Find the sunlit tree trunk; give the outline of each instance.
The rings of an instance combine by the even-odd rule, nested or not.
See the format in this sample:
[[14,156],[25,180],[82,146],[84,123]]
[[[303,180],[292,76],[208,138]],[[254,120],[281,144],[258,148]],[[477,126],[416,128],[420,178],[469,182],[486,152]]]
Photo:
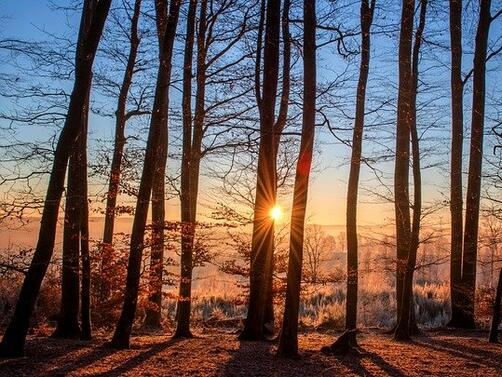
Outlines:
[[29,327],[29,323],[41,285],[53,252],[59,208],[65,181],[67,164],[72,153],[75,141],[81,130],[81,116],[92,79],[92,67],[97,49],[110,6],[111,0],[88,0],[84,2],[79,36],[77,46],[75,70],[75,80],[70,99],[66,121],[60,134],[54,155],[54,160],[48,184],[40,225],[39,236],[32,262],[24,279],[13,316],[6,330],[0,346],[0,356],[19,356],[23,354],[26,335]]
[[157,160],[161,146],[160,138],[167,121],[167,109],[166,109],[172,62],[173,48],[181,1],[173,0],[170,5],[169,16],[165,15],[167,4],[166,0],[157,0],[155,4],[158,28],[161,39],[159,58],[160,62],[158,72],[154,103],[141,178],[131,236],[129,257],[123,307],[112,341],[112,347],[117,348],[129,348],[129,341],[136,310],[138,295],[143,247],[148,210],[154,177],[154,173],[157,167]]
[[487,48],[491,17],[490,12],[491,0],[480,0],[480,13],[475,42],[473,81],[473,91],[471,125],[471,136],[469,169],[466,204],[466,213],[463,250],[462,283],[463,304],[461,308],[462,314],[461,328],[475,328],[474,312],[476,283],[476,271],[480,200],[483,147],[483,140],[485,105],[485,83]]
[[303,49],[304,63],[303,67],[304,75],[303,110],[302,135],[294,187],[290,237],[290,249],[288,263],[286,298],[283,321],[278,350],[279,355],[291,357],[298,355],[298,320],[300,296],[304,238],[305,217],[307,204],[309,180],[312,160],[315,129],[316,98],[316,0],[304,0],[304,28]]
[[131,20],[130,39],[129,53],[126,67],[120,89],[115,117],[115,134],[114,147],[109,180],[105,213],[105,219],[102,246],[101,273],[105,276],[101,285],[101,300],[107,300],[110,290],[109,283],[106,278],[110,263],[113,259],[113,239],[117,200],[121,175],[123,153],[126,142],[125,133],[127,118],[126,108],[128,95],[132,80],[136,63],[137,54],[140,42],[138,34],[138,25],[141,7],[141,0],[135,0],[134,10]]
[[462,157],[463,151],[463,102],[462,65],[462,0],[450,0],[450,30],[451,52],[451,98],[452,120],[451,162],[450,185],[451,240],[450,284],[451,304],[452,315],[449,325],[454,326],[463,322],[461,318],[462,313],[461,309],[462,301],[461,283],[462,275],[463,221]]
[[410,131],[410,125],[412,110],[412,85],[411,58],[413,31],[414,0],[404,0],[402,5],[401,28],[399,47],[399,84],[397,117],[394,186],[397,253],[396,270],[396,284],[397,314],[401,309],[403,290],[403,284],[410,247],[410,237],[411,233],[410,224],[409,189]]
[[502,268],[500,268],[498,283],[497,287],[495,301],[493,307],[493,313],[490,331],[489,336],[489,343],[498,343],[498,334],[500,323],[501,312],[502,290]]
[[410,95],[411,98],[410,131],[412,151],[412,161],[414,197],[412,223],[410,241],[410,247],[408,255],[403,285],[403,293],[401,306],[398,315],[398,321],[394,336],[396,340],[406,340],[410,338],[410,328],[416,326],[414,313],[413,284],[413,278],[419,244],[421,218],[422,198],[422,186],[420,160],[420,149],[417,125],[416,106],[417,92],[418,94],[419,56],[423,33],[425,26],[427,7],[427,0],[421,0],[419,23],[416,32],[412,58],[412,89]]
[[[195,213],[192,213],[192,200],[193,193],[191,189],[191,169],[193,169],[192,132],[192,68],[195,32],[197,0],[190,0],[187,19],[185,48],[184,55],[183,88],[182,108],[183,112],[183,141],[180,196],[182,229],[181,234],[181,268],[178,303],[177,308],[177,320],[176,337],[192,337],[190,330],[191,292],[192,262]],[[205,20],[206,0],[202,0],[199,33],[199,54],[201,53],[200,48],[205,37]]]
[[346,319],[345,330],[355,330],[357,326],[358,284],[358,248],[357,225],[357,211],[358,191],[361,161],[363,135],[365,111],[366,90],[369,72],[370,56],[370,32],[375,6],[375,0],[372,0],[370,5],[368,0],[362,0],[360,17],[362,37],[360,71],[357,90],[355,119],[352,143],[352,150],[347,195],[346,224],[347,242],[347,288],[346,311]]
[[[284,0],[281,23],[283,40],[283,56],[282,79],[282,87],[279,112],[274,128],[275,136],[275,158],[278,158],[279,147],[282,133],[286,125],[289,105],[290,87],[291,44],[291,38],[289,28],[289,22],[290,0]],[[273,279],[274,265],[274,251],[269,254],[271,268],[267,280],[266,306],[264,316],[264,322],[265,326],[264,331],[270,335],[273,329],[274,319],[274,304]]]
[[273,221],[270,216],[270,211],[275,204],[276,192],[276,160],[269,157],[274,156],[275,143],[274,130],[275,106],[278,82],[279,62],[280,20],[281,16],[280,7],[280,0],[267,0],[265,28],[263,93],[261,98],[260,115],[260,143],[258,155],[257,180],[251,253],[250,290],[247,316],[244,329],[241,335],[241,339],[258,340],[263,338],[264,317],[268,279],[271,267],[270,263],[274,245]]

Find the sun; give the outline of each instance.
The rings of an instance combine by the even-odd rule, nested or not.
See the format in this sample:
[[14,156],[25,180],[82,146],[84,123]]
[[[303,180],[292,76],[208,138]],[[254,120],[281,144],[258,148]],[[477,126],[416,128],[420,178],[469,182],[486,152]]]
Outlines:
[[283,213],[281,207],[277,205],[270,210],[270,217],[275,221],[279,220],[282,216]]

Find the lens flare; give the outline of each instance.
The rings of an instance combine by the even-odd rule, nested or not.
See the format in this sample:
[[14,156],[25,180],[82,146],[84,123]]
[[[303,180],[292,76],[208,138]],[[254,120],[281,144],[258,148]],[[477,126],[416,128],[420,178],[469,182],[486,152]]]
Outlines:
[[270,212],[270,217],[275,221],[279,220],[282,216],[282,209],[277,205],[273,207]]

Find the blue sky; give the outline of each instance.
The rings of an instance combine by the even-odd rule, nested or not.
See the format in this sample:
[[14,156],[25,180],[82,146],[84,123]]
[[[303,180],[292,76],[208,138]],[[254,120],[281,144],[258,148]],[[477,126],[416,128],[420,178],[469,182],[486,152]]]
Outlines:
[[[312,221],[325,224],[342,224],[344,220],[346,184],[348,169],[345,163],[350,153],[349,148],[337,142],[325,130],[318,133],[320,157],[316,165],[319,171],[315,176],[311,185],[309,207]],[[0,38],[16,37],[24,39],[44,39],[44,33],[71,35],[70,29],[77,30],[79,14],[68,14],[50,9],[48,1],[28,0],[0,0],[0,14],[4,17],[0,31]],[[369,87],[369,106],[371,106],[371,95],[385,95],[385,91],[389,91],[389,86],[380,87],[382,82],[395,83],[397,79],[397,72],[394,53],[397,41],[394,37],[381,36],[374,39],[372,51],[373,57],[370,74],[379,79]],[[448,178],[444,166],[438,169],[431,169],[424,172],[425,190],[425,198],[430,201],[441,199],[440,191],[446,190]],[[362,193],[360,215],[360,224],[375,224],[392,215],[392,206],[370,203],[371,199]],[[444,105],[441,124],[444,128],[429,134],[445,138],[436,142],[432,147],[444,148],[442,159],[447,162],[449,153],[448,140],[449,93],[445,92],[442,100],[437,101]],[[329,80],[329,76],[341,61],[331,49],[319,53],[319,71],[320,81],[325,79]],[[113,133],[113,120],[93,117],[91,123],[91,138],[111,137]],[[422,78],[432,85],[437,84],[447,89],[447,67],[436,67],[432,73]],[[499,71],[489,73],[488,88],[495,94],[501,76]],[[363,169],[362,183],[374,186],[373,174],[367,169]],[[492,35],[500,35],[502,28],[500,20],[493,24]],[[169,214],[177,213],[177,201],[172,201],[169,205]],[[394,165],[390,162],[381,166],[387,173],[392,171]],[[355,95],[355,84],[352,88],[347,88],[345,92],[347,96]],[[472,56],[466,55],[465,66],[471,65]],[[352,63],[356,70],[359,63],[356,58]],[[376,146],[373,144],[364,148],[368,151]],[[493,9],[500,1],[493,1]],[[350,126],[350,122],[345,121],[344,126]],[[290,199],[285,198],[285,207]],[[466,110],[466,119],[470,118]],[[496,68],[498,63],[490,66]],[[397,17],[395,14],[387,18]],[[425,63],[431,67],[433,63]],[[467,95],[466,103],[470,102]]]

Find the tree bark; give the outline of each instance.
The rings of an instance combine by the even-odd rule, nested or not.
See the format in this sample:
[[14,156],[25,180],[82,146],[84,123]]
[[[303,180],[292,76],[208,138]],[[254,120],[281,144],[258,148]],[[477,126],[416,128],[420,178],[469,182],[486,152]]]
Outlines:
[[288,264],[287,284],[284,316],[278,350],[279,356],[294,357],[298,355],[298,315],[300,299],[302,265],[303,255],[304,231],[309,181],[313,152],[313,148],[315,129],[316,101],[316,4],[314,0],[304,0],[304,67],[303,120],[300,150],[295,180],[291,222],[290,249]]
[[[282,85],[279,112],[274,128],[275,134],[275,158],[278,159],[279,146],[282,133],[286,125],[288,113],[290,92],[290,76],[291,54],[291,37],[289,27],[290,0],[284,0],[281,22],[283,39],[283,56],[282,79]],[[274,326],[274,293],[273,289],[274,255],[274,250],[269,254],[270,272],[267,278],[267,284],[266,299],[264,317],[264,331],[266,335],[272,335]]]
[[404,0],[402,8],[400,41],[399,42],[399,83],[396,137],[396,148],[394,184],[397,250],[396,273],[396,286],[397,314],[401,311],[403,292],[403,285],[410,245],[410,231],[409,184],[410,134],[410,122],[412,111],[411,56],[413,32],[414,0]]
[[63,238],[62,266],[61,283],[61,301],[60,312],[55,331],[52,336],[57,338],[78,339],[80,335],[79,312],[80,304],[79,300],[80,290],[80,271],[79,267],[80,251],[80,208],[81,202],[79,197],[80,193],[80,164],[79,160],[81,153],[81,145],[86,135],[81,132],[77,140],[77,144],[69,161],[68,170]]
[[489,336],[489,343],[498,343],[498,334],[500,323],[501,312],[502,290],[502,268],[500,268],[498,283],[497,287],[495,301],[493,307],[493,313],[490,331]]
[[263,339],[264,315],[268,277],[270,273],[270,253],[273,252],[274,242],[273,222],[270,216],[270,211],[275,204],[276,192],[276,160],[269,157],[274,155],[275,142],[274,121],[275,106],[278,82],[279,61],[280,9],[280,0],[267,0],[265,41],[264,50],[264,67],[263,90],[260,115],[260,143],[258,155],[257,180],[251,253],[250,288],[248,311],[244,329],[240,335],[241,339],[256,340]]
[[[356,105],[356,112],[352,143],[352,151],[347,194],[346,224],[347,242],[347,288],[346,311],[346,319],[345,330],[352,330],[357,328],[358,282],[358,247],[357,224],[357,213],[358,191],[361,161],[363,134],[364,126],[365,108],[366,88],[369,74],[370,54],[370,32],[375,6],[375,0],[372,0],[370,5],[368,0],[362,0],[360,17],[362,37],[360,71],[357,90]],[[355,338],[355,331],[351,333]]]
[[454,327],[463,322],[461,318],[462,313],[461,309],[462,301],[461,283],[462,275],[463,223],[463,190],[462,186],[463,134],[463,104],[462,63],[462,0],[450,0],[450,29],[451,51],[451,98],[452,120],[451,161],[450,190],[451,236],[450,288],[452,317],[448,325]]
[[82,17],[77,49],[75,71],[75,80],[70,101],[66,120],[58,140],[55,152],[53,165],[47,188],[47,193],[41,220],[38,240],[32,262],[23,282],[14,314],[6,330],[0,346],[0,356],[19,356],[23,354],[26,335],[29,327],[29,323],[41,285],[53,252],[59,207],[64,186],[67,165],[81,127],[81,113],[92,81],[92,67],[97,48],[102,34],[104,24],[108,14],[111,0],[86,0],[83,5]]
[[92,339],[90,309],[91,267],[89,247],[89,218],[88,197],[87,152],[88,118],[90,99],[90,89],[87,96],[87,106],[83,113],[83,129],[82,133],[84,136],[78,146],[79,155],[78,162],[78,166],[80,178],[79,180],[80,224],[79,228],[80,234],[81,274],[80,309],[81,331],[80,337],[83,341]]
[[485,79],[488,37],[491,20],[490,9],[492,0],[480,0],[480,12],[475,44],[473,83],[473,91],[471,125],[471,138],[468,183],[467,189],[466,210],[463,251],[462,284],[463,304],[461,308],[462,314],[460,327],[467,328],[475,328],[474,310],[475,302],[476,278],[477,246],[478,238],[481,182],[483,150],[483,140],[485,105]]
[[131,21],[129,55],[120,90],[116,109],[114,150],[111,165],[110,176],[105,213],[105,220],[102,243],[101,273],[104,277],[101,286],[101,299],[106,300],[109,296],[110,290],[109,283],[106,278],[107,271],[110,267],[110,263],[113,259],[113,239],[116,210],[116,206],[121,176],[122,162],[125,144],[126,144],[125,131],[127,116],[126,108],[128,95],[134,73],[136,62],[137,54],[140,42],[138,34],[138,25],[141,7],[141,0],[135,0],[133,15]]
[[[191,296],[192,264],[195,221],[195,211],[193,207],[194,193],[192,189],[193,184],[192,179],[198,180],[198,176],[192,177],[193,162],[192,137],[192,112],[191,108],[192,92],[192,68],[195,32],[197,0],[190,0],[187,19],[183,80],[183,96],[182,100],[183,120],[183,140],[180,201],[181,209],[181,221],[182,225],[181,234],[181,267],[179,293],[177,308],[177,324],[175,337],[193,337],[190,330]],[[201,65],[205,67],[205,56],[200,64],[199,62],[204,50],[205,29],[206,21],[206,0],[202,0],[199,21],[197,75],[199,80]],[[205,74],[203,80],[205,86]],[[200,84],[198,79],[198,90]]]
[[166,107],[172,62],[173,48],[181,1],[177,0],[172,0],[168,17],[164,17],[167,0],[157,0],[155,4],[157,17],[158,29],[162,41],[159,54],[160,61],[157,78],[157,82],[152,116],[150,126],[142,174],[131,235],[130,250],[123,307],[112,341],[112,348],[129,348],[129,341],[136,310],[139,286],[144,237],[150,197],[159,153],[162,128],[166,127],[167,117],[167,111]]
[[421,218],[422,198],[422,186],[420,160],[420,149],[417,125],[416,108],[416,102],[418,91],[418,79],[419,71],[418,67],[420,50],[425,25],[427,8],[427,0],[421,0],[419,23],[416,32],[412,58],[412,71],[411,110],[410,131],[412,150],[412,161],[414,197],[413,212],[413,219],[412,223],[410,245],[403,285],[403,292],[401,308],[398,314],[398,321],[394,336],[396,340],[408,340],[410,337],[410,330],[415,330],[416,326],[414,312],[413,283],[413,278],[419,244]]

